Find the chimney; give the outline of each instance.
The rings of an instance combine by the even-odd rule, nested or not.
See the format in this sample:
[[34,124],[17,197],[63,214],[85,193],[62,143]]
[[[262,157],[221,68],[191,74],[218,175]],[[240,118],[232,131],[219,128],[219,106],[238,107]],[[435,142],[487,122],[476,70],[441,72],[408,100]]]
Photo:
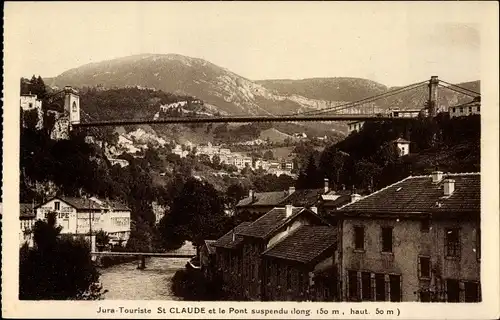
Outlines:
[[329,182],[328,178],[325,178],[324,181],[324,192],[325,194],[329,192]]
[[295,187],[291,186],[290,188],[289,186],[288,195],[290,195],[295,192]]
[[232,237],[232,241],[233,243],[236,239],[236,236],[235,231],[233,228]]
[[318,208],[316,206],[312,206],[311,205],[310,210],[317,214],[318,212]]
[[351,196],[351,203],[355,202],[361,199],[361,195],[360,195],[356,193],[352,193]]
[[444,196],[450,196],[454,191],[455,184],[455,180],[451,179],[445,179],[444,182]]
[[249,193],[248,195],[252,202],[254,199],[254,193],[252,189],[251,190],[250,188]]
[[292,214],[293,206],[291,205],[286,205],[285,208],[286,218],[290,217]]
[[442,180],[443,176],[443,172],[441,171],[434,171],[432,174],[432,182],[434,183],[438,183]]
[[342,184],[342,190],[345,190],[345,184]]

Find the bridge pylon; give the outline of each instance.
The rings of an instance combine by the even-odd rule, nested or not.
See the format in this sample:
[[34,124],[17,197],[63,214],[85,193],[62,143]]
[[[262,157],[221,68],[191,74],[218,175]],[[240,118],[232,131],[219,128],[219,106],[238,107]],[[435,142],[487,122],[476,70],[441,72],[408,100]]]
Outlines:
[[438,76],[431,76],[431,78],[428,85],[429,91],[428,101],[427,105],[428,109],[428,114],[430,117],[434,117],[437,115],[438,109],[438,89],[439,81]]

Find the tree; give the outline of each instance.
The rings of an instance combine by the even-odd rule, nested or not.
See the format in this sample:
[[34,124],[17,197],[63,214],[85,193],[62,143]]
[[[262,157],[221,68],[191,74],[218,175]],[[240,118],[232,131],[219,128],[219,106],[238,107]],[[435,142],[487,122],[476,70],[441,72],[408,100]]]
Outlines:
[[274,159],[274,155],[272,151],[270,150],[266,150],[268,151],[264,152],[263,157],[264,160],[272,160]]
[[92,262],[88,243],[84,239],[65,236],[60,236],[61,227],[56,227],[55,213],[49,213],[47,222],[37,221],[34,226],[34,234],[35,248],[31,249],[24,245],[20,250],[20,271],[19,297],[23,300],[65,300],[69,299],[88,300],[99,300],[105,292],[99,282],[99,274]]
[[97,247],[101,248],[101,249],[105,247],[109,244],[110,239],[108,234],[104,231],[102,230],[98,230],[100,231],[97,231],[95,236],[96,238],[96,243]]
[[303,169],[300,173],[296,183],[296,189],[308,189],[317,188],[321,186],[323,182],[322,180],[320,181],[317,167],[316,166],[314,156],[310,154],[307,164],[307,166],[304,171]]
[[173,201],[171,211],[162,223],[162,228],[161,233],[167,241],[172,239],[192,241],[196,245],[200,245],[204,239],[215,239],[223,235],[225,222],[224,207],[222,199],[212,185],[206,182],[199,181],[193,178],[189,178],[183,186],[181,192]]
[[234,207],[238,202],[239,201],[244,198],[247,193],[247,192],[243,186],[239,183],[235,184],[233,184],[229,186],[226,192],[226,198],[231,207]]

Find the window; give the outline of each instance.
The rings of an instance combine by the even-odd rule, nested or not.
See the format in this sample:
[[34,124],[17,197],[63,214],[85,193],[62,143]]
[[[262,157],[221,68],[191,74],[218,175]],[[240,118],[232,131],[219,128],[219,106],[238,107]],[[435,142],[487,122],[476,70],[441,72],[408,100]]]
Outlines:
[[54,210],[60,210],[60,203],[61,202],[58,201],[54,202]]
[[367,272],[362,272],[362,279],[361,283],[362,287],[362,301],[368,301],[372,300],[372,296],[371,277],[371,273]]
[[292,287],[292,271],[290,267],[287,267],[286,280],[286,285],[288,290],[290,290]]
[[33,107],[33,103],[29,103],[29,108],[32,108]]
[[477,112],[480,112],[480,106],[477,106]]
[[420,292],[420,302],[430,302],[431,300],[430,296],[430,292],[427,290],[425,290]]
[[454,279],[447,279],[446,282],[446,292],[447,302],[459,302],[460,300],[459,298],[460,294],[459,285],[459,281]]
[[304,275],[300,270],[298,273],[298,288],[299,292],[301,292],[302,294],[304,283]]
[[458,228],[455,228],[451,229],[446,229],[445,242],[446,247],[445,249],[447,258],[448,257],[458,257],[460,252],[460,245],[459,230]]
[[430,230],[430,220],[426,218],[427,219],[422,220],[421,223],[420,228],[422,233],[423,232],[429,232]]
[[456,111],[455,107],[452,108],[452,113],[455,113]]
[[355,249],[358,250],[364,250],[364,227],[360,226],[356,226],[355,228],[354,226],[354,235]]
[[478,302],[480,301],[479,296],[479,284],[474,282],[464,282],[464,287],[465,295],[464,293],[465,298],[465,302]]
[[355,271],[348,271],[348,284],[349,300],[352,301],[357,301],[359,300],[358,291],[358,285],[357,272]]
[[463,107],[460,107],[460,113],[463,113],[464,109],[463,111]]
[[382,252],[392,252],[393,240],[392,241],[393,228],[391,227],[382,227]]
[[419,257],[419,274],[420,278],[430,278],[430,258],[428,257]]
[[72,112],[77,112],[77,105],[75,101],[74,101],[72,105]]
[[385,275],[383,274],[375,274],[375,300],[378,301],[384,301],[386,300],[385,281]]
[[391,275],[389,276],[390,294],[390,301],[393,302],[397,302],[401,301],[401,276],[397,275]]

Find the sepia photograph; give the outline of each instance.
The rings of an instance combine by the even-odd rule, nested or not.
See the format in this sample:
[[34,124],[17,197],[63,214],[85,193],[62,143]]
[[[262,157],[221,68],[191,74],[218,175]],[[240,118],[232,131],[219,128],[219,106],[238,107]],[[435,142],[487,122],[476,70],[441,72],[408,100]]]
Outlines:
[[[12,317],[31,314],[16,309],[17,303],[31,303],[53,318],[50,301],[71,301],[67,308],[87,308],[91,317],[124,317],[134,313],[167,317],[418,318],[399,303],[410,302],[420,310],[433,306],[483,309],[483,313],[456,314],[456,318],[499,314],[498,215],[498,59],[485,74],[485,55],[498,57],[498,14],[485,14],[499,8],[497,3],[456,3],[230,2],[36,2],[24,3],[6,2],[4,70],[11,81],[4,101],[3,236],[2,282],[5,294],[6,274],[13,278],[3,314]],[[91,300],[92,306],[73,303]],[[428,312],[426,318],[441,314]]]

